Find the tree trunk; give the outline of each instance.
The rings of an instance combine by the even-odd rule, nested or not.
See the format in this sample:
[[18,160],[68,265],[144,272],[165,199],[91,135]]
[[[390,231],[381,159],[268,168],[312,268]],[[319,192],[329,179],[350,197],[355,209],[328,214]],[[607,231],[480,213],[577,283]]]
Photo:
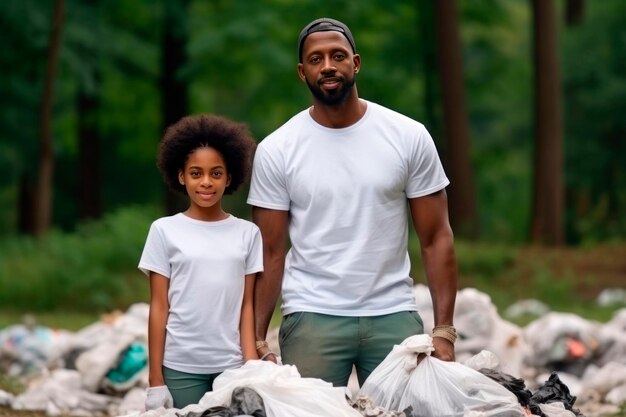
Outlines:
[[[180,71],[187,62],[186,46],[187,42],[187,0],[166,0],[162,44],[162,75],[161,79],[163,131],[169,126],[188,114],[188,82],[180,77]],[[184,210],[188,204],[187,198],[166,188],[165,203],[166,214],[172,214]]]
[[35,205],[34,214],[34,235],[40,235],[50,229],[52,206],[52,180],[54,168],[54,159],[52,139],[52,118],[53,92],[60,50],[61,38],[65,6],[65,0],[55,0],[54,5],[51,32],[48,49],[48,60],[43,90],[40,117],[40,137],[39,166],[37,192],[34,201]]
[[31,180],[31,176],[27,174],[21,174],[18,186],[18,217],[17,221],[18,225],[18,233],[33,235],[35,234],[34,225],[34,210],[35,205],[34,192],[34,185]]
[[437,63],[436,42],[434,36],[435,32],[433,6],[431,0],[418,0],[420,33],[422,37],[422,58],[424,77],[424,106],[425,108],[424,123],[433,136],[440,137],[441,130],[440,121],[436,112],[438,106],[437,99],[437,90],[436,86],[437,78]]
[[564,198],[563,177],[563,143],[559,60],[558,57],[555,6],[553,0],[533,0],[534,40],[535,133],[534,180],[531,238],[532,242],[553,245],[562,245],[564,236],[563,221]]
[[88,94],[83,88],[79,91],[77,99],[78,115],[79,164],[78,169],[78,211],[79,219],[96,219],[102,216],[102,201],[101,197],[102,183],[101,160],[101,138],[97,119],[100,101],[98,86],[96,91]]
[[584,17],[585,11],[585,0],[566,0],[565,11],[565,21],[568,26],[576,26],[582,23]]
[[478,233],[478,223],[476,209],[473,172],[471,164],[469,130],[463,78],[462,52],[457,13],[456,1],[452,0],[439,1],[434,0],[440,82],[442,96],[444,128],[447,146],[447,169],[451,182],[449,190],[450,220],[455,233],[468,237],[476,237]]

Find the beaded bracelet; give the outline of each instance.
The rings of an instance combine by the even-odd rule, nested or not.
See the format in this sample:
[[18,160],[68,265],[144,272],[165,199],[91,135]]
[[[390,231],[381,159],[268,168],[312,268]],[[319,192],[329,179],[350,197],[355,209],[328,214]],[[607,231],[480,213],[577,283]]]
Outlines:
[[457,341],[457,333],[455,327],[450,325],[438,325],[433,328],[432,337],[438,337],[443,338],[447,340],[453,344]]

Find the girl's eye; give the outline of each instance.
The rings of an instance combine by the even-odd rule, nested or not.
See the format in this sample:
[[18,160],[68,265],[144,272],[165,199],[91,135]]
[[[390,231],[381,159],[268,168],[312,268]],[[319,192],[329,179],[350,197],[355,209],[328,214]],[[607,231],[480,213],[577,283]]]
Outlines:
[[214,171],[213,173],[212,171],[212,176],[216,178],[218,178],[222,176],[224,174],[220,171]]
[[190,175],[195,178],[196,177],[200,176],[200,173],[197,171],[192,171],[191,170]]

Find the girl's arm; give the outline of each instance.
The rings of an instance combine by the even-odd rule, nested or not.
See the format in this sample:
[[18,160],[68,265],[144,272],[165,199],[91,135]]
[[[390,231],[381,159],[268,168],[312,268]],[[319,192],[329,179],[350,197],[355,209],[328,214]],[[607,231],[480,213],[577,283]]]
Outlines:
[[166,331],[166,325],[169,313],[169,303],[168,299],[169,279],[164,276],[154,272],[150,272],[150,290],[151,294],[149,314],[148,333],[149,367],[149,383],[150,387],[160,386],[165,385],[162,369],[164,354]]
[[240,331],[241,345],[244,362],[254,359],[259,359],[257,353],[255,344],[254,311],[253,301],[254,297],[254,287],[257,274],[249,274],[245,276],[245,283],[243,300],[241,312],[240,327]]

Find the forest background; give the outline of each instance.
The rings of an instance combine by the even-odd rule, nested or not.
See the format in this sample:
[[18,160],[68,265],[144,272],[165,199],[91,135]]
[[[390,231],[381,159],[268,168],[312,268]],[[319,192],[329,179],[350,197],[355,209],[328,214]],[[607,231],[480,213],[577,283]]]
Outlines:
[[[450,214],[457,241],[461,286],[475,286],[489,292],[499,306],[530,296],[573,311],[591,300],[605,287],[626,287],[626,119],[621,113],[626,107],[626,2],[619,0],[491,0],[471,1],[393,0],[325,1],[255,0],[24,0],[0,2],[0,68],[0,295],[1,327],[28,310],[41,313],[53,311],[99,313],[147,299],[146,283],[135,268],[151,220],[184,207],[184,201],[166,191],[154,163],[157,146],[165,127],[187,114],[217,113],[247,124],[258,141],[310,103],[309,92],[297,77],[297,36],[303,25],[320,16],[339,18],[351,27],[363,65],[358,77],[359,95],[423,122],[433,136],[452,184],[449,188]],[[226,198],[227,209],[239,217],[250,218],[246,189]],[[416,239],[411,236],[415,280],[424,282]]]

